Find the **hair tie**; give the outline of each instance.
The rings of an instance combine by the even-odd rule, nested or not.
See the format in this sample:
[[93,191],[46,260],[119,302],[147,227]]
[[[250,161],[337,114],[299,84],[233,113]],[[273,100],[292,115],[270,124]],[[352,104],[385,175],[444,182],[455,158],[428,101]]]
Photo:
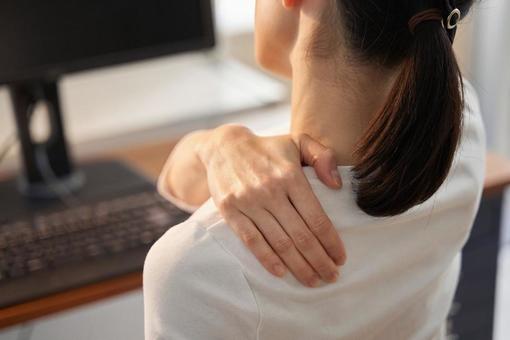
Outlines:
[[438,21],[442,23],[443,22],[443,18],[442,13],[439,9],[429,9],[418,13],[411,18],[408,23],[410,32],[414,35],[416,27],[420,24],[429,21]]
[[451,42],[453,43],[458,23],[461,18],[461,11],[457,8],[453,8],[450,10],[451,6],[447,0],[447,11],[445,16],[442,11],[438,9],[429,9],[418,13],[411,18],[408,23],[409,28],[410,32],[414,35],[417,26],[422,23],[428,21],[437,21],[441,22],[442,26],[446,29]]

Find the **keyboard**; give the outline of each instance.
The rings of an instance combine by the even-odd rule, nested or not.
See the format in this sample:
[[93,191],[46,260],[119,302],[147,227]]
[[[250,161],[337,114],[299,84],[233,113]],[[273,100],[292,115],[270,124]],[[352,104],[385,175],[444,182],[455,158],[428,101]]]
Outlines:
[[145,257],[151,245],[172,226],[184,221],[189,215],[175,207],[152,190],[148,190],[120,197],[77,206],[69,209],[36,214],[27,219],[0,223],[0,308],[57,292],[121,275],[142,270]]

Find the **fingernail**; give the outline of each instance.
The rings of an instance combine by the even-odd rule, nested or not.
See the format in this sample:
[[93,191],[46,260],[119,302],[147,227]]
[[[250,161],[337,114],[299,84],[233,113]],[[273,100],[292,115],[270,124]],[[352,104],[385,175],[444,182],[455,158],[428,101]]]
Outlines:
[[327,277],[328,282],[332,283],[337,281],[339,274],[338,272],[331,272]]
[[286,270],[281,264],[277,264],[273,266],[273,270],[276,275],[280,277],[284,276],[286,272]]
[[341,266],[345,264],[345,261],[343,257],[339,257],[334,260],[334,261],[336,265]]
[[341,178],[339,172],[338,174],[338,169],[337,171],[336,169],[331,171],[331,174],[334,180],[336,185],[339,186],[341,186]]
[[308,283],[309,286],[313,288],[314,287],[315,287],[319,284],[320,280],[321,279],[317,276],[314,276]]

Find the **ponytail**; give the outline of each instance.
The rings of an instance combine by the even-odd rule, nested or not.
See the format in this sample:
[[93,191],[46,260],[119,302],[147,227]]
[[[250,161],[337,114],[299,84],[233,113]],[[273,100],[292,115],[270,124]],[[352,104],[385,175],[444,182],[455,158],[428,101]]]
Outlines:
[[460,71],[446,30],[437,22],[428,21],[421,24],[417,27],[401,67],[401,71],[381,112],[377,114],[367,131],[357,151],[357,164],[354,168],[357,203],[362,210],[373,216],[389,216],[399,214],[428,199],[435,193],[447,177],[460,139],[462,122],[463,101],[463,89]]

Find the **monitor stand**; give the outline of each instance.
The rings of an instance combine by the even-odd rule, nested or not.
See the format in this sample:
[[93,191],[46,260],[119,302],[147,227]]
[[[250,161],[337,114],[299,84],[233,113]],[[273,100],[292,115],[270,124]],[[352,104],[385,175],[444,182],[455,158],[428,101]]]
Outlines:
[[[10,90],[22,153],[23,167],[19,173],[18,178],[0,182],[0,224],[36,214],[40,211],[57,210],[63,209],[71,204],[89,203],[121,196],[131,193],[145,190],[154,190],[153,184],[145,178],[123,164],[115,161],[104,161],[85,164],[77,168],[74,166],[66,139],[59,96],[58,85],[56,81],[41,80],[11,85]],[[36,105],[41,103],[45,104],[47,108],[49,129],[47,139],[42,141],[36,141],[32,133],[31,124]]]

